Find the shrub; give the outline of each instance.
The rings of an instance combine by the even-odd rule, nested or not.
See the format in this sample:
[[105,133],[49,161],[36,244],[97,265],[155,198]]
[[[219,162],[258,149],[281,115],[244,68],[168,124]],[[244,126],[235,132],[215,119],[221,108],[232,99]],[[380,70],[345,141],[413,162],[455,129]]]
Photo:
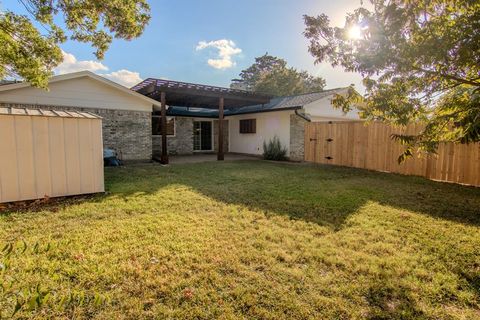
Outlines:
[[276,136],[274,136],[272,140],[271,138],[268,143],[264,141],[263,146],[263,156],[265,160],[272,160],[279,161],[286,160],[287,150],[287,148],[282,146],[280,139]]

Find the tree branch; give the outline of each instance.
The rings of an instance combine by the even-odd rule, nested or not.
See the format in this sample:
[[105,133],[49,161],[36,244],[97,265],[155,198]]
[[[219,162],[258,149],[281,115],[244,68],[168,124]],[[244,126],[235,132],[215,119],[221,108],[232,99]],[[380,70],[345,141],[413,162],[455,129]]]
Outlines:
[[441,73],[442,72],[437,72],[429,70],[424,69],[419,67],[412,66],[413,69],[429,74],[436,75],[452,80],[465,84],[467,84],[478,87],[480,86],[480,82],[478,82],[466,79],[459,78],[455,76]]

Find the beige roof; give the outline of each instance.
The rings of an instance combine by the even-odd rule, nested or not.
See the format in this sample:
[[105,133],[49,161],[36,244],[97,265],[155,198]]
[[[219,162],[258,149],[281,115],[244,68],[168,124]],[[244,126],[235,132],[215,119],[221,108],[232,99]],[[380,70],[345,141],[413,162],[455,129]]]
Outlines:
[[[109,86],[117,89],[123,92],[150,103],[156,106],[161,106],[160,102],[129,89],[117,83],[103,77],[92,72],[88,71],[81,71],[77,72],[59,75],[54,76],[49,79],[49,83],[79,78],[84,77],[88,77],[95,80],[103,83]],[[27,82],[17,82],[8,84],[0,85],[0,92],[12,90],[16,89],[21,88],[29,87],[31,85]]]
[[101,117],[92,113],[88,112],[70,111],[46,110],[42,109],[16,108],[8,107],[0,107],[0,115],[10,115],[33,116],[41,116],[54,117],[77,118],[94,118],[101,119]]

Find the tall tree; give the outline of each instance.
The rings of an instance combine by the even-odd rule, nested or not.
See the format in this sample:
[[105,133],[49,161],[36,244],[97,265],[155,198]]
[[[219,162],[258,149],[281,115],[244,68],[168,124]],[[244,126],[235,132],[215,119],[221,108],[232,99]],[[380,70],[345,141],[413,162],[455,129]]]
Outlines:
[[[364,99],[363,115],[369,120],[380,120],[403,126],[410,122],[421,121],[426,124],[425,130],[418,135],[412,136],[403,135],[394,137],[408,146],[402,159],[416,151],[435,151],[440,141],[449,141],[465,143],[480,141],[480,2],[476,0],[420,0],[416,1],[402,0],[370,0],[371,6],[359,8],[346,16],[345,27],[331,27],[329,19],[324,13],[318,16],[304,16],[306,26],[305,35],[310,41],[309,50],[318,63],[328,61],[334,66],[341,66],[347,71],[359,72],[363,75],[366,88]],[[352,94],[345,98],[339,97],[335,100],[337,106],[347,109],[352,100],[358,100],[358,96]]]
[[232,80],[231,87],[278,96],[292,95],[311,92],[322,91],[325,85],[325,80],[320,77],[311,76],[307,71],[299,71],[294,68],[287,66],[287,62],[283,59],[266,54],[255,59],[255,63],[240,73],[240,78]]
[[[76,41],[89,43],[96,49],[95,54],[98,59],[102,59],[111,42],[113,37],[129,40],[139,36],[143,31],[150,18],[150,9],[146,0],[84,0],[80,1],[60,0],[18,0],[26,9],[29,15],[22,15],[8,10],[0,11],[0,75],[0,79],[9,76],[22,78],[36,86],[46,88],[53,69],[63,61],[62,52],[58,46],[69,38]],[[63,18],[64,26],[64,31],[55,20]]]

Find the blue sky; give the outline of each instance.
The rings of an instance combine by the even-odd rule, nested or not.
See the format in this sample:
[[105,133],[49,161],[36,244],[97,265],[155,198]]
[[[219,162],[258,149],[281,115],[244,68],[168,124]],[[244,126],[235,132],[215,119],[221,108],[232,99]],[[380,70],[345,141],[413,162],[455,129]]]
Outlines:
[[[228,0],[150,0],[152,19],[141,37],[131,41],[115,40],[101,62],[96,62],[90,46],[70,41],[62,45],[62,49],[69,55],[65,65],[57,71],[61,73],[86,68],[119,81],[124,76],[131,76],[130,72],[141,78],[154,77],[161,77],[175,80],[223,86],[228,86],[231,79],[237,77],[240,71],[253,63],[255,57],[268,53],[285,59],[292,66],[326,78],[328,88],[348,85],[353,82],[359,88],[361,79],[359,75],[343,72],[340,68],[334,69],[327,64],[314,65],[313,60],[307,50],[308,43],[302,34],[304,27],[302,15],[327,13],[335,24],[342,25],[345,14],[360,5],[360,0]],[[15,11],[21,10],[16,1],[3,2],[3,8]],[[223,48],[224,56],[219,58],[219,48]],[[209,64],[208,59],[220,60]],[[199,45],[201,41],[205,42],[203,46]],[[117,72],[124,69],[123,74]]]

